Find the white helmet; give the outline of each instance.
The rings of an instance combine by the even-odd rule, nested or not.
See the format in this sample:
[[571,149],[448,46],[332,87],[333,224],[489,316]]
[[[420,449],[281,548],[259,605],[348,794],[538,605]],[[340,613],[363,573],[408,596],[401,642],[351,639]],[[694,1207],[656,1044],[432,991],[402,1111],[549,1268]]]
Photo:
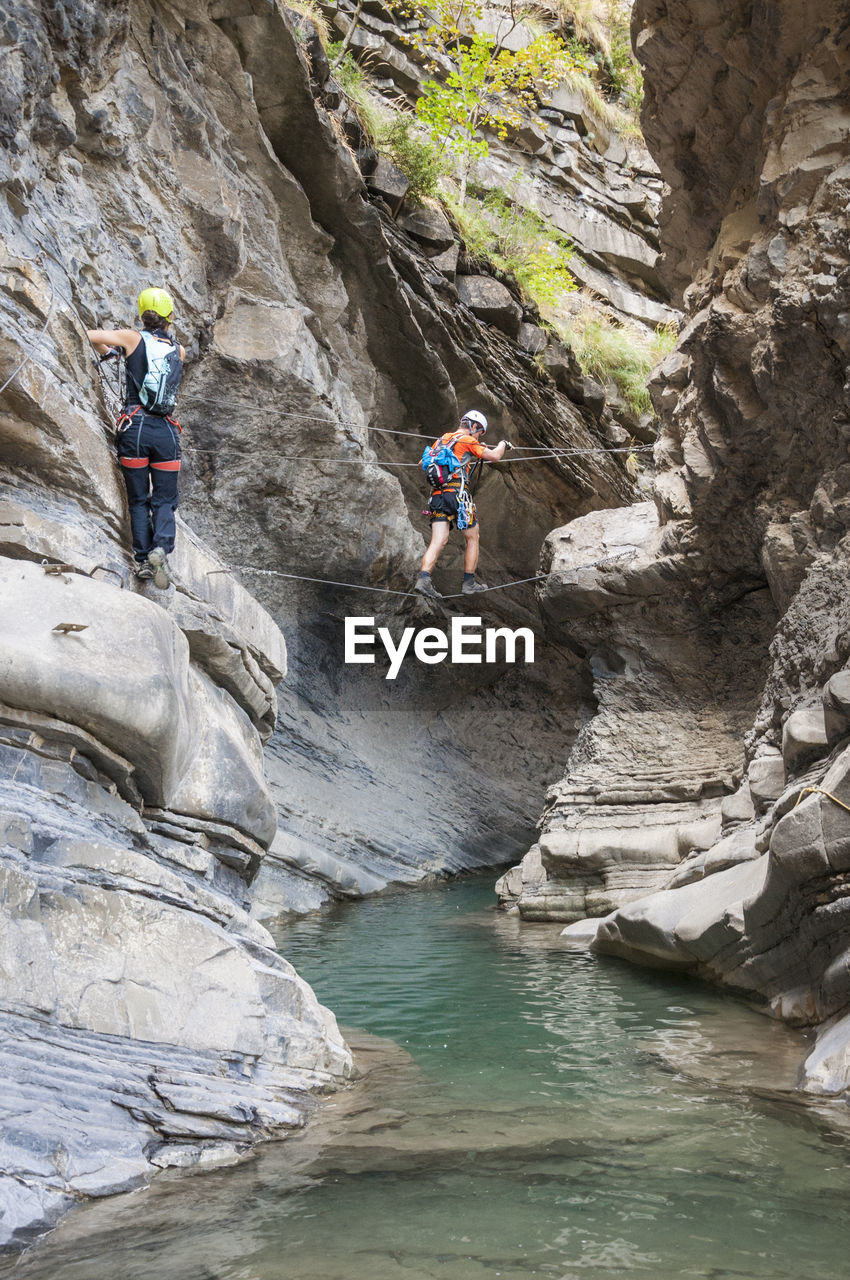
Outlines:
[[487,432],[487,419],[480,411],[473,410],[464,414],[461,420],[461,425],[470,424],[475,425],[480,427],[482,434]]

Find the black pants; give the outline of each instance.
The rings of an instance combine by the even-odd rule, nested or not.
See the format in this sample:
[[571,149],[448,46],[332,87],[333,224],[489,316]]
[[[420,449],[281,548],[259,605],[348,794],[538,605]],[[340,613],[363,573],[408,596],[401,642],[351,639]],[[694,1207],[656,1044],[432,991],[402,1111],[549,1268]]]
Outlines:
[[178,429],[171,419],[152,415],[137,410],[126,427],[120,430],[117,439],[118,456],[128,495],[134,556],[137,561],[144,560],[155,545],[167,553],[173,552],[175,537],[175,513],[178,503],[178,478],[181,464]]

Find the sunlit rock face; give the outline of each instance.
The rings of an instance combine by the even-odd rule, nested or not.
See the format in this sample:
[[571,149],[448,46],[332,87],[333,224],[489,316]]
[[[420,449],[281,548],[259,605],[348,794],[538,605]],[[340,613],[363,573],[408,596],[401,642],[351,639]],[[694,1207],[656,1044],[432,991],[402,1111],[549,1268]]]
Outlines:
[[[850,252],[846,216],[850,177],[847,105],[850,59],[845,14],[835,3],[820,7],[813,25],[804,6],[715,5],[637,0],[632,31],[647,80],[645,134],[670,190],[662,209],[663,270],[687,309],[677,348],[658,371],[653,394],[662,419],[655,500],[661,527],[653,574],[674,566],[674,588],[660,609],[660,629],[669,640],[683,611],[700,620],[698,646],[716,629],[719,665],[703,650],[702,726],[692,725],[673,680],[669,716],[681,769],[698,758],[706,733],[735,680],[760,695],[746,733],[733,732],[740,785],[720,803],[721,839],[689,854],[659,891],[630,902],[598,902],[598,914],[617,906],[597,927],[595,946],[643,962],[687,968],[764,1000],[774,1014],[802,1023],[826,1025],[804,1074],[808,1087],[836,1094],[848,1088],[844,1012],[850,999],[846,943],[845,879],[847,742],[848,576],[850,470],[847,463]],[[595,625],[616,644],[633,604],[610,608],[604,592],[587,593]],[[779,621],[773,626],[768,608],[749,638],[738,629],[738,613],[769,593]],[[593,763],[595,772],[628,773],[630,757],[610,738]],[[667,641],[653,640],[641,683],[652,700],[654,651],[666,671]],[[752,697],[741,699],[732,720],[751,717]],[[567,776],[584,771],[584,757],[576,750]],[[629,703],[618,701],[629,744]],[[674,779],[678,770],[666,761],[661,772]],[[721,602],[739,597],[732,612]]]
[[[544,94],[531,113],[516,127],[508,127],[503,138],[487,131],[488,154],[475,162],[472,177],[482,188],[509,193],[518,207],[537,211],[571,241],[576,251],[570,267],[577,281],[622,318],[656,325],[678,318],[657,269],[659,245],[656,223],[662,185],[657,167],[638,137],[624,138],[603,121],[579,91],[565,83]],[[357,14],[349,46],[376,87],[389,98],[414,106],[432,69],[416,43],[428,22],[410,14],[399,26],[388,20],[393,14],[380,2],[360,5],[354,0],[322,4],[336,36],[347,35]],[[522,48],[533,38],[530,27],[515,24],[519,11],[507,3],[485,4],[477,23],[493,37],[503,39],[508,49]],[[384,165],[367,180],[392,203],[398,193]],[[479,276],[459,275],[459,287],[473,279],[472,289],[481,288]],[[404,214],[401,223],[417,230]]]
[[[458,604],[434,607],[399,596],[352,595],[256,569],[407,591],[423,548],[421,441],[385,430],[435,437],[473,403],[490,417],[492,438],[583,450],[578,456],[490,473],[476,495],[485,532],[482,577],[501,583],[533,578],[541,542],[553,525],[633,496],[622,455],[605,454],[613,421],[596,386],[584,386],[564,349],[540,366],[529,349],[541,340],[530,311],[510,335],[460,300],[440,219],[425,220],[371,192],[321,99],[322,77],[279,3],[14,2],[3,10],[0,104],[0,386],[0,576],[5,614],[0,650],[0,749],[2,753],[0,1003],[9,1029],[4,1041],[2,1240],[20,1243],[54,1220],[76,1197],[139,1184],[156,1168],[229,1159],[259,1138],[302,1123],[314,1094],[345,1079],[351,1060],[333,1021],[274,949],[256,918],[447,871],[500,862],[525,847],[553,764],[588,716],[590,683],[576,654],[540,639],[534,668],[407,672],[391,685],[380,670],[351,673],[342,665],[341,617],[372,612],[388,626],[445,624]],[[131,578],[124,496],[110,437],[118,396],[99,375],[83,330],[133,324],[135,295],[153,282],[174,296],[176,332],[186,349],[181,523],[167,595]],[[659,188],[651,171],[632,182],[614,140],[598,139],[582,163],[620,192],[598,255],[652,257],[649,199]],[[487,621],[537,626],[532,584],[526,583],[480,610]],[[457,551],[445,558],[438,585],[456,591],[462,569]],[[626,265],[617,274],[626,310],[642,304]],[[649,309],[667,314],[656,283]]]

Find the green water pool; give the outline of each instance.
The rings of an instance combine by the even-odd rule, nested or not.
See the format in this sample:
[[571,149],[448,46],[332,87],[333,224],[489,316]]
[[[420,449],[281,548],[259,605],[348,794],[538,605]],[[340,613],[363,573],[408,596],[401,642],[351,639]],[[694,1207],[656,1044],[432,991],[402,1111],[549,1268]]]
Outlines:
[[415,1280],[537,1276],[558,1280],[607,1280],[614,1277],[741,1277],[750,1280],[844,1280],[850,1268],[850,1150],[839,1117],[805,1108],[782,1096],[803,1048],[795,1036],[739,1003],[680,978],[561,948],[557,927],[526,927],[493,912],[492,877],[381,896],[283,926],[278,932],[280,948],[344,1024],[396,1042],[386,1055],[371,1042],[379,1068],[345,1101],[331,1101],[329,1141],[293,1171],[290,1142],[273,1144],[245,1166],[186,1178],[82,1210],[15,1270],[22,1280]]

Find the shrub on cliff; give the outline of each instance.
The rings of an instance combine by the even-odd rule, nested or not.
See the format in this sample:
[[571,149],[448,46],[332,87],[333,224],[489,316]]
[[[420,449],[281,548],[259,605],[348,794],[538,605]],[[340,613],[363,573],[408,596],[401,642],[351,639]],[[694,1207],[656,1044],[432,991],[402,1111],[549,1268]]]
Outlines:
[[[372,145],[395,164],[408,180],[410,196],[415,199],[433,198],[439,194],[439,181],[446,171],[439,152],[425,133],[418,128],[411,111],[380,99],[370,91],[367,76],[350,53],[346,52],[336,63],[334,75],[343,89]],[[329,56],[337,55],[342,45],[338,42],[329,46]]]

